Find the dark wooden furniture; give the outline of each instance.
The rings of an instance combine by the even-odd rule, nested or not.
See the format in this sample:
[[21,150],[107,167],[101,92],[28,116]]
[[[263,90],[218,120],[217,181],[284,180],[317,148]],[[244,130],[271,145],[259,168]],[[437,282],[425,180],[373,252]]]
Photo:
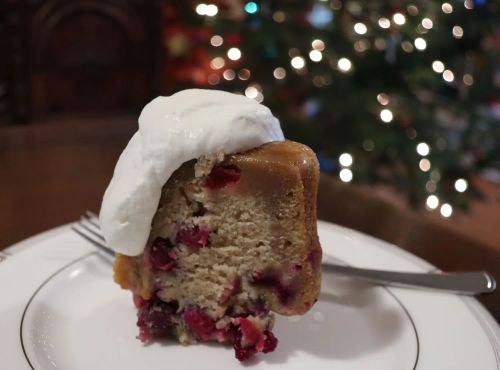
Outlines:
[[1,20],[2,70],[7,72],[0,73],[0,114],[2,99],[2,85],[5,92],[4,104],[11,119],[16,122],[24,122],[56,113],[73,112],[137,112],[144,103],[159,93],[162,42],[160,1],[156,0],[4,0]]
[[[136,115],[130,116],[106,116],[82,118],[65,117],[48,123],[40,122],[27,126],[0,127],[0,250],[19,240],[58,225],[76,220],[85,209],[98,210],[103,192],[110,179],[116,160],[136,128]],[[500,245],[492,246],[466,236],[456,229],[444,226],[429,217],[428,213],[421,213],[396,206],[374,194],[371,188],[345,185],[329,175],[322,175],[319,192],[318,213],[320,218],[360,230],[396,244],[429,261],[443,270],[487,269],[500,278]],[[500,291],[492,295],[484,297],[480,300],[500,319]],[[449,220],[448,225],[453,225],[454,220]]]

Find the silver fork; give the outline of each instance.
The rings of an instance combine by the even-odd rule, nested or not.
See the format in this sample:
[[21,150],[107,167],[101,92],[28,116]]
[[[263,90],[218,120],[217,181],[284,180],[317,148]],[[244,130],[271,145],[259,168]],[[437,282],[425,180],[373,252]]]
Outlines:
[[[474,295],[493,292],[496,288],[496,282],[493,276],[485,271],[477,271],[450,273],[415,273],[388,271],[352,267],[328,262],[323,262],[322,271],[347,276],[368,281],[376,284],[411,288],[440,290],[459,294]],[[107,246],[104,238],[101,233],[97,215],[90,211],[86,211],[81,217],[79,221],[75,222],[71,227],[76,233],[91,243],[101,251],[113,257],[115,253]]]

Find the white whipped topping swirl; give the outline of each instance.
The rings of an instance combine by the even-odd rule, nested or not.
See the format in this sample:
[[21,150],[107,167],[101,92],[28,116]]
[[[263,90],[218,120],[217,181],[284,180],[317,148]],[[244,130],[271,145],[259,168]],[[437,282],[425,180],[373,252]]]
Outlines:
[[134,256],[142,253],[149,237],[152,219],[158,207],[162,188],[174,171],[187,161],[221,151],[225,153],[234,153],[248,150],[269,142],[285,140],[279,122],[267,107],[243,96],[221,91],[193,89],[182,91],[168,97],[157,97],[145,106],[139,118],[139,129],[133,136],[117,162],[113,177],[104,195],[100,212],[101,230],[108,245],[118,253]]

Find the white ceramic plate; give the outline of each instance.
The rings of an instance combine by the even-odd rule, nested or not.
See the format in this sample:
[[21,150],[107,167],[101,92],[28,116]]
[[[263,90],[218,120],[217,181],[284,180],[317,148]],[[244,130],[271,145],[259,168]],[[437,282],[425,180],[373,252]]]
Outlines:
[[[71,231],[66,225],[19,243],[0,254],[0,369],[80,369],[89,370],[162,369],[211,370],[252,368],[354,370],[500,370],[500,328],[491,316],[472,298],[434,292],[377,287],[328,275],[324,277],[321,297],[310,313],[302,317],[278,317],[274,332],[280,341],[275,353],[258,356],[247,365],[240,364],[233,356],[232,349],[224,346],[203,344],[186,347],[168,341],[142,345],[135,337],[137,333],[135,312],[129,292],[122,290],[113,282],[110,262],[89,244]],[[319,222],[319,232],[325,256],[354,266],[407,271],[432,271],[431,265],[387,243],[329,223]]]

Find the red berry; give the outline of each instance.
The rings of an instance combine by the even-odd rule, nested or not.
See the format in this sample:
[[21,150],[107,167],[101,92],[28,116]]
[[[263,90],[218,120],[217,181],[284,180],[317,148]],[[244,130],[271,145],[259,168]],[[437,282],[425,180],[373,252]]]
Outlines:
[[192,332],[199,337],[204,340],[209,340],[215,332],[215,321],[209,317],[206,313],[202,311],[200,307],[194,305],[185,309],[183,315],[183,319]]
[[231,167],[214,167],[211,172],[207,177],[205,184],[205,187],[211,190],[217,190],[236,183],[239,182],[241,176],[240,171],[237,167],[233,166]]
[[178,306],[177,302],[164,302],[157,298],[154,298],[150,300],[144,301],[142,306],[139,310],[137,315],[138,317],[137,325],[140,331],[138,337],[143,342],[147,341],[152,337],[161,337],[165,336],[169,333],[172,326],[172,316],[175,315]]
[[153,242],[149,250],[145,255],[145,259],[156,269],[164,271],[168,271],[175,267],[176,265],[177,256],[172,244],[169,239],[158,237]]
[[134,294],[133,295],[133,300],[134,304],[137,309],[141,309],[144,306],[146,302],[140,295]]
[[236,320],[238,320],[241,332],[242,332],[242,340],[246,343],[250,344],[251,345],[255,345],[259,340],[261,336],[261,331],[257,328],[253,322],[246,318],[240,318]]
[[232,320],[233,331],[235,332],[233,340],[233,346],[235,350],[235,356],[241,361],[247,360],[256,353],[261,352],[267,353],[275,350],[278,342],[277,338],[272,333],[270,330],[266,330],[262,331],[257,327],[253,321],[245,317],[237,317]]
[[181,243],[190,247],[197,247],[199,248],[207,246],[209,243],[209,232],[206,228],[195,225],[193,227],[181,230],[177,233],[176,240],[177,243]]
[[247,360],[253,356],[256,352],[254,348],[250,347],[244,349],[241,343],[242,339],[242,335],[241,331],[238,331],[234,338],[233,347],[235,351],[235,356],[239,361],[243,361]]
[[278,342],[278,340],[271,331],[267,330],[263,332],[266,337],[264,344],[264,349],[261,351],[265,353],[272,352],[276,349]]

